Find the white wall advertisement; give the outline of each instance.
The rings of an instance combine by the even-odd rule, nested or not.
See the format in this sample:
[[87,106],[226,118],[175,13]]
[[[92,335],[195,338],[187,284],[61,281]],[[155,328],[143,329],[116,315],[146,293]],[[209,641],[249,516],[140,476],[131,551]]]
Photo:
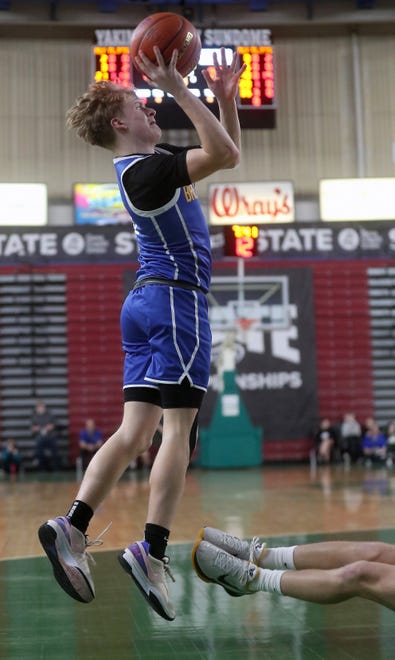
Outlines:
[[38,226],[47,224],[47,188],[46,184],[38,183],[0,183],[0,197],[1,201],[0,210],[0,226]]
[[395,220],[395,178],[375,178],[344,179],[324,179],[320,181],[319,191],[321,220],[330,222],[339,221],[362,221]]

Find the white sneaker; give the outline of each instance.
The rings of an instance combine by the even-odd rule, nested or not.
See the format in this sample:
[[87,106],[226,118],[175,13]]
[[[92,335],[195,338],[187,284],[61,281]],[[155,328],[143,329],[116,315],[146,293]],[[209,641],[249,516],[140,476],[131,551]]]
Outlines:
[[255,564],[232,555],[212,544],[204,540],[198,540],[193,547],[192,556],[192,560],[193,566],[198,576],[204,581],[218,584],[224,588],[229,595],[236,597],[246,595],[250,595],[261,589],[258,583],[259,573],[259,569]]
[[209,527],[203,527],[199,533],[199,538],[208,542],[222,549],[226,552],[234,556],[260,566],[261,561],[267,553],[266,544],[261,542],[258,537],[254,537],[250,542],[238,538],[215,528]]
[[38,533],[40,542],[52,565],[55,578],[63,590],[76,600],[86,603],[91,602],[95,596],[94,584],[88,563],[88,558],[94,563],[93,559],[85,549],[90,545],[97,545],[103,543],[98,539],[92,542],[84,534],[71,524],[67,517],[58,517],[49,520],[40,527]]
[[159,615],[168,620],[174,620],[176,615],[174,608],[170,600],[167,586],[166,573],[175,581],[168,566],[169,558],[165,557],[161,560],[155,558],[149,554],[149,544],[145,541],[133,543],[123,551],[119,553],[118,558],[122,567],[132,578],[143,595],[152,607]]

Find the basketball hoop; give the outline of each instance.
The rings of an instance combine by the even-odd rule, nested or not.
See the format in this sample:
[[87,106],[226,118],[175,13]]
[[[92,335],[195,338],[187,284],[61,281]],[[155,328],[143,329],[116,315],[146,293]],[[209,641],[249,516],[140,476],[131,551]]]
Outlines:
[[245,341],[248,333],[253,329],[253,326],[259,323],[259,319],[254,318],[240,317],[235,318],[236,332],[236,337],[238,336],[241,341]]
[[249,331],[254,323],[256,323],[258,319],[253,318],[249,318],[241,317],[235,319],[237,325],[239,330],[243,332],[243,333]]

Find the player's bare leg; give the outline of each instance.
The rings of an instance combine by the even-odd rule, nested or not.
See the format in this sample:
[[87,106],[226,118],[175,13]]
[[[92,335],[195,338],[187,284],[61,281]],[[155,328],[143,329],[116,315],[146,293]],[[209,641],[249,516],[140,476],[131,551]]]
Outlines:
[[282,594],[296,598],[316,603],[325,604],[338,603],[354,597],[361,597],[378,603],[391,609],[395,609],[395,568],[390,565],[361,560],[336,569],[327,570],[307,569],[296,571],[285,571],[281,577],[280,586]]
[[124,417],[120,427],[98,451],[89,464],[76,499],[67,515],[47,520],[39,529],[39,539],[52,565],[55,578],[64,591],[80,602],[89,603],[95,596],[95,588],[89,565],[86,547],[91,544],[85,533],[94,511],[123,473],[130,461],[150,445],[151,439],[162,414],[161,408],[151,404],[136,402],[127,402],[124,408]]
[[197,409],[179,408],[181,409],[165,409],[163,415],[163,429],[162,442],[151,470],[150,479],[150,495],[147,522],[170,528],[179,502],[184,489],[186,473],[190,459],[189,437],[191,428],[197,413]]
[[163,412],[163,428],[162,441],[151,470],[150,479],[150,496],[144,540],[133,543],[117,556],[123,568],[131,577],[153,609],[165,619],[171,620],[175,619],[175,611],[168,593],[166,574],[172,575],[169,569],[166,547],[171,526],[178,504],[184,489],[186,473],[190,458],[190,434],[197,412],[197,408],[165,408]]
[[386,564],[395,565],[395,545],[374,541],[329,541],[295,546],[293,556],[295,568],[299,570],[308,568],[327,569],[337,568],[361,560]]
[[109,439],[105,442],[92,459],[86,471],[76,499],[86,502],[94,511],[117,482],[124,472],[131,461],[135,459],[150,446],[153,436],[162,416],[162,409],[158,406],[149,403],[129,401],[124,404],[124,415],[121,425]]

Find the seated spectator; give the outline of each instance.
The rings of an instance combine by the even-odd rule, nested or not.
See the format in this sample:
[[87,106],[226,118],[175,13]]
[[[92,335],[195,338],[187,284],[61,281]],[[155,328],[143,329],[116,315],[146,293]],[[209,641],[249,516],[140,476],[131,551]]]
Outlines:
[[57,445],[57,441],[55,419],[53,415],[47,409],[46,404],[40,400],[36,402],[31,422],[32,433],[36,443],[35,452],[35,463],[39,470],[51,471],[59,469],[60,465]]
[[387,437],[387,464],[390,468],[393,464],[395,456],[395,422],[393,421],[388,424],[386,433]]
[[369,417],[367,418],[366,418],[362,428],[362,435],[363,437],[366,433],[370,432],[371,429],[377,425],[376,421],[373,417]]
[[2,450],[1,455],[1,462],[2,468],[7,475],[19,474],[22,461],[22,456],[19,452],[14,439],[8,439],[5,445]]
[[370,424],[368,429],[363,436],[361,445],[363,454],[369,465],[372,462],[380,463],[385,462],[387,450],[387,439],[384,433],[381,432],[379,426],[375,422]]
[[345,461],[355,463],[361,455],[361,440],[362,432],[361,427],[353,412],[344,414],[340,429],[340,447],[342,455]]
[[92,457],[103,444],[103,433],[97,428],[94,420],[90,418],[86,420],[85,427],[79,434],[79,439],[80,455],[82,459],[82,470],[86,469]]
[[335,430],[328,418],[323,418],[320,423],[320,426],[315,438],[316,449],[317,453],[317,460],[322,463],[329,463],[333,460],[337,443],[337,435]]

